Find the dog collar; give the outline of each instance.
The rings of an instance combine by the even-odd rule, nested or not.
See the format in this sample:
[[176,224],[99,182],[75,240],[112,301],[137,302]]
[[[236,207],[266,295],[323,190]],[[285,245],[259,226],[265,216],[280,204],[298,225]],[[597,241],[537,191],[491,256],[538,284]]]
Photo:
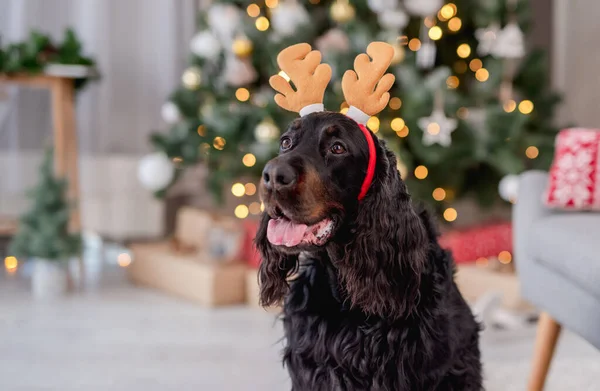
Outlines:
[[374,176],[375,172],[376,160],[376,151],[374,142],[371,134],[369,130],[361,123],[357,123],[364,135],[368,145],[368,154],[369,152],[367,169],[365,177],[361,186],[361,189],[358,198],[359,201],[362,201],[365,197],[372,183]]

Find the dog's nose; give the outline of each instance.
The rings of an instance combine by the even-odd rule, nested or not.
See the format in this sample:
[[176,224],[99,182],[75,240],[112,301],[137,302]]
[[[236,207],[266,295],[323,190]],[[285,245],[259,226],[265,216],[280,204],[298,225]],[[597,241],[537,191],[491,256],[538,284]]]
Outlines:
[[262,178],[264,186],[268,189],[281,190],[288,189],[294,186],[297,180],[297,174],[293,167],[288,164],[279,162],[269,162],[265,167],[263,171],[263,178]]

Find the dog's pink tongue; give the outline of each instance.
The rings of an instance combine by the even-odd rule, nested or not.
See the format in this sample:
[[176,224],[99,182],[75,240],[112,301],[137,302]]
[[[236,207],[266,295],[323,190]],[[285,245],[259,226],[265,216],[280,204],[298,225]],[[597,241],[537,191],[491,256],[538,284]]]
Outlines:
[[303,224],[296,224],[286,219],[278,218],[280,219],[271,219],[268,224],[267,237],[270,242],[275,245],[284,245],[288,247],[292,247],[298,245],[302,240],[306,231],[307,226]]

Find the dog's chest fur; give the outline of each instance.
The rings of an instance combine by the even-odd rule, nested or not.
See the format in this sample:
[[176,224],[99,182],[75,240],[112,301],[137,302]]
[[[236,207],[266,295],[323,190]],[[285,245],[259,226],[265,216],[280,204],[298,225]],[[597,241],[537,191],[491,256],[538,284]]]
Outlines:
[[[413,390],[455,389],[448,376],[468,369],[471,364],[455,358],[461,350],[472,351],[471,340],[477,342],[477,327],[474,321],[466,319],[453,319],[460,314],[431,308],[427,316],[393,321],[374,316],[368,317],[359,310],[351,309],[343,300],[334,269],[319,260],[306,261],[295,281],[291,283],[291,288],[284,307],[284,324],[287,342],[284,354],[284,361],[290,373],[294,390],[300,391],[339,390],[388,390],[392,391]],[[458,334],[451,331],[449,323],[454,321],[467,327]],[[449,304],[456,305],[455,298],[449,297]],[[443,292],[452,296],[453,292]],[[459,303],[464,303],[458,295]]]

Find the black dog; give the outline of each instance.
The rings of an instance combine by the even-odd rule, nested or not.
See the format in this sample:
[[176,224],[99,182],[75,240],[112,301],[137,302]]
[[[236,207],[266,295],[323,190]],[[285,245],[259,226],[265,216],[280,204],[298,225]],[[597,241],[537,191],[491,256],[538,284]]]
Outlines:
[[395,156],[372,134],[376,150],[376,167],[374,179],[365,198],[358,201],[369,157],[368,143],[355,121],[341,114],[321,111],[294,121],[281,139],[280,155],[268,163],[263,173],[261,195],[266,207],[256,241],[263,260],[259,272],[262,305],[279,304],[284,298],[283,319],[287,343],[283,360],[290,373],[294,391],[341,390],[412,390],[482,390],[482,378],[478,339],[479,327],[453,280],[454,265],[450,255],[439,247],[435,230],[426,213],[416,211],[397,169]]

